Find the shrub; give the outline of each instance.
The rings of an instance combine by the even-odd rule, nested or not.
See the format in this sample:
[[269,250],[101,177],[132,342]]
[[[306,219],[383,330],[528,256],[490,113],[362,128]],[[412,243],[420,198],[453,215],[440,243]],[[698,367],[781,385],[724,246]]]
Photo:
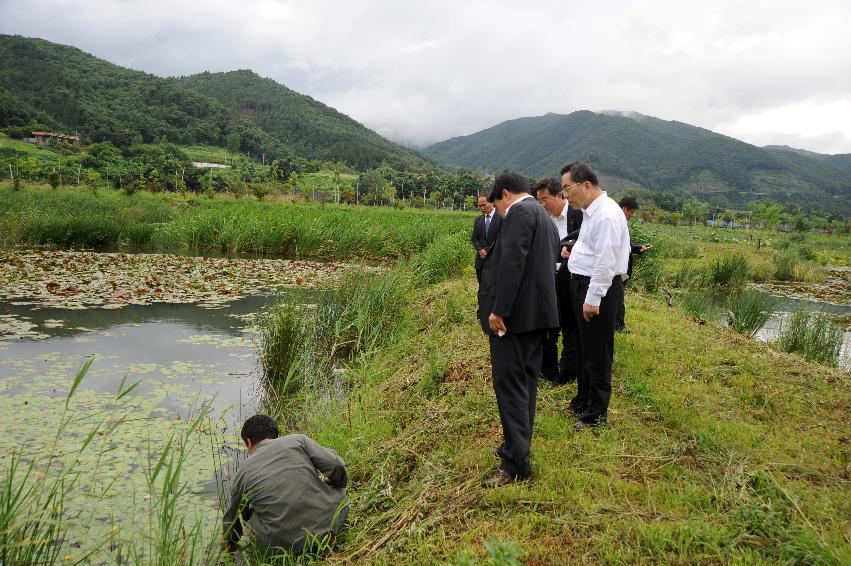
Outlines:
[[734,295],[729,304],[729,319],[730,325],[737,333],[753,336],[768,320],[774,312],[776,301],[771,296],[754,291],[744,290]]
[[61,179],[59,175],[56,171],[53,171],[48,174],[48,182],[53,189],[57,189],[61,183]]
[[837,367],[843,339],[843,331],[836,323],[827,316],[821,313],[809,313],[805,311],[798,311],[791,315],[788,320],[782,325],[780,334],[777,341],[777,347],[782,351],[799,354],[809,361]]

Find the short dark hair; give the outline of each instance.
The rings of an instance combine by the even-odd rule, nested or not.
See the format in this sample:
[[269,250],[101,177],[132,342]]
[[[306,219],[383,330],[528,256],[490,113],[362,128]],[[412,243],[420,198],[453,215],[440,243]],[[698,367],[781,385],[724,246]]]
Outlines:
[[625,208],[629,210],[637,210],[640,208],[638,202],[636,198],[631,196],[624,196],[618,203],[621,208]]
[[562,191],[561,183],[557,179],[553,178],[543,178],[538,182],[534,188],[535,194],[537,197],[537,192],[547,190],[551,196],[558,196]]
[[243,425],[240,433],[242,440],[247,443],[248,439],[254,444],[266,439],[271,439],[278,438],[279,434],[279,430],[277,424],[271,417],[261,414],[256,414],[246,420]]
[[501,191],[505,189],[514,194],[530,193],[530,188],[529,183],[525,177],[513,171],[506,170],[495,178],[493,187],[487,199],[491,202],[502,199],[502,195]]
[[589,182],[595,186],[599,185],[598,177],[591,167],[587,164],[581,161],[575,161],[565,166],[561,169],[561,175],[568,173],[570,173],[570,178],[576,183]]

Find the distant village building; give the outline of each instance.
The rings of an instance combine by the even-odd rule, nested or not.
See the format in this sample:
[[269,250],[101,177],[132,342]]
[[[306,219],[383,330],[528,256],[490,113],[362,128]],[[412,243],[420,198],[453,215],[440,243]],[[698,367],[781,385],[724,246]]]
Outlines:
[[214,163],[198,162],[192,162],[192,165],[197,168],[209,168],[214,169],[212,168],[219,169],[230,168],[230,166],[228,165]]
[[27,141],[28,141],[42,145],[47,145],[53,143],[62,142],[77,145],[81,142],[79,136],[68,135],[51,132],[32,132],[32,138],[28,138]]

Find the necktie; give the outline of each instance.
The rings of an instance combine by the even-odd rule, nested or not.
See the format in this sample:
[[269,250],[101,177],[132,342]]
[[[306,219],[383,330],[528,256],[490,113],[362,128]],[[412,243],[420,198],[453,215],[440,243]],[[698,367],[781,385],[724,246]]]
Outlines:
[[489,231],[489,227],[491,219],[491,215],[486,215],[485,218],[485,236],[487,236]]

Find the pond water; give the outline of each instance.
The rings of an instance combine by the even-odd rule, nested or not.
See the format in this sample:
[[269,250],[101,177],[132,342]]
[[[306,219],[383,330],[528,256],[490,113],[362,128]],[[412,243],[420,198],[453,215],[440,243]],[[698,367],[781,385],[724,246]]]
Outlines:
[[[276,288],[276,294],[242,295],[234,301],[224,297],[202,305],[190,302],[117,305],[107,300],[103,307],[86,308],[83,299],[71,302],[71,308],[51,307],[50,289],[36,280],[24,282],[42,294],[32,299],[20,293],[23,283],[11,279],[3,284],[15,290],[14,299],[0,300],[0,420],[4,434],[0,436],[0,453],[21,452],[25,463],[45,461],[55,453],[51,469],[75,465],[81,477],[66,499],[68,561],[94,550],[93,563],[112,563],[122,544],[144,545],[150,533],[151,502],[156,499],[145,476],[171,436],[181,437],[202,407],[210,413],[202,426],[192,433],[181,478],[190,487],[178,510],[189,523],[201,519],[206,536],[213,541],[219,528],[217,519],[220,491],[228,489],[222,475],[242,453],[236,432],[245,418],[256,412],[262,397],[256,339],[257,314],[280,296],[295,295],[297,302],[312,303],[324,292],[318,289]],[[77,371],[93,355],[93,364],[66,407],[66,398]],[[118,388],[139,381],[139,385],[123,398],[116,400]],[[85,454],[77,452],[93,429],[97,431]],[[251,272],[251,265],[242,263],[238,275]]]
[[[784,325],[788,321],[792,314],[798,311],[816,312],[839,317],[851,317],[851,305],[842,305],[812,300],[797,299],[783,296],[770,295],[775,302],[775,312],[755,335],[757,339],[767,342],[772,342],[778,339]],[[851,369],[851,331],[845,330],[843,334],[843,341],[840,351],[838,366],[843,369]]]

